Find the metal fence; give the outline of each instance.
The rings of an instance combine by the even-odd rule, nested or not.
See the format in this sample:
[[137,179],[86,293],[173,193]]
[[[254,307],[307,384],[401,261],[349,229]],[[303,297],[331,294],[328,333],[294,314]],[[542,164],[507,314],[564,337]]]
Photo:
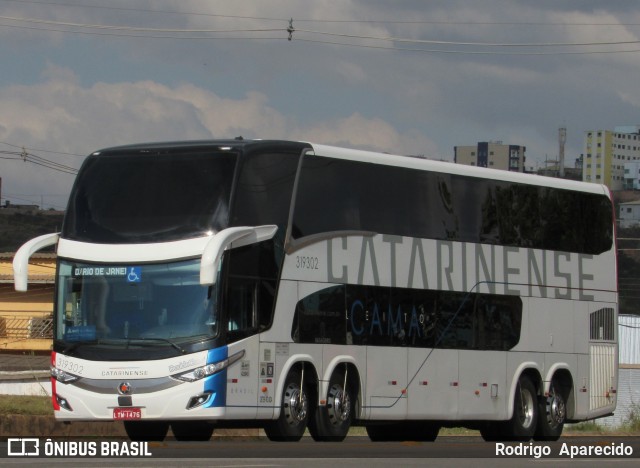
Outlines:
[[35,317],[13,316],[0,317],[0,339],[9,339],[13,341],[32,339],[53,339],[53,317]]

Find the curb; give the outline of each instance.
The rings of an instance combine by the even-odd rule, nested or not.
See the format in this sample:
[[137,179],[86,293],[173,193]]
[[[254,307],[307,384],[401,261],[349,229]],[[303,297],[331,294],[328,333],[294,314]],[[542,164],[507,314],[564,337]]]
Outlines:
[[48,370],[39,370],[35,371],[31,370],[25,371],[0,371],[0,383],[8,381],[21,380],[48,380],[52,373]]

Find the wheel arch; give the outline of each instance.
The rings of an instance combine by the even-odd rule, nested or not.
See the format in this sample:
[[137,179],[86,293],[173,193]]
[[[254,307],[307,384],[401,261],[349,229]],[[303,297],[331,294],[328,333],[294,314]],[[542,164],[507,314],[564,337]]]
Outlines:
[[558,364],[551,368],[548,374],[548,378],[544,383],[543,395],[548,395],[552,382],[557,382],[560,388],[566,404],[567,415],[567,419],[572,419],[575,413],[575,389],[573,376],[568,365],[564,364]]
[[316,366],[317,364],[311,355],[305,354],[291,356],[284,365],[278,379],[275,394],[275,400],[273,419],[278,419],[282,409],[280,404],[284,390],[284,386],[287,376],[294,370],[301,371],[304,367],[304,380],[308,385],[308,389],[313,393],[310,397],[310,401],[317,405],[318,397],[318,374]]
[[327,395],[329,388],[329,382],[336,371],[341,372],[340,367],[346,364],[348,373],[347,380],[347,385],[349,385],[356,396],[355,402],[357,406],[355,413],[356,420],[360,418],[360,413],[362,409],[362,400],[364,393],[363,381],[356,361],[353,356],[345,355],[341,355],[333,358],[326,367],[323,377],[318,386],[318,396],[319,394],[318,405],[326,403],[321,396]]
[[507,411],[507,420],[509,420],[513,417],[515,396],[518,383],[521,377],[526,377],[530,379],[536,390],[537,395],[539,396],[543,394],[543,387],[544,389],[541,373],[539,367],[535,362],[525,362],[520,365],[514,374],[509,389],[509,393]]

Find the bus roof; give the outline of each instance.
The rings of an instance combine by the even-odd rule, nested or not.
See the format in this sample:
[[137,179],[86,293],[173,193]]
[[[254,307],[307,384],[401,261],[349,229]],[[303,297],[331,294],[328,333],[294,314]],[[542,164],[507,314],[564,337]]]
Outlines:
[[610,192],[604,185],[501,170],[462,165],[444,161],[437,161],[410,156],[344,148],[301,141],[248,139],[223,139],[219,140],[195,140],[142,143],[106,148],[91,154],[96,155],[103,153],[116,153],[132,151],[207,148],[219,148],[223,147],[240,149],[260,145],[287,145],[293,148],[297,148],[301,151],[305,148],[314,148],[308,152],[320,157],[328,157],[423,170],[518,183],[600,194],[604,194],[610,198]]
[[310,143],[314,150],[314,154],[318,156],[352,160],[438,172],[456,174],[473,177],[534,185],[599,194],[604,194],[610,198],[610,193],[606,186],[600,184],[583,182],[524,173],[486,168],[457,164],[451,162],[431,160],[417,157],[350,149]]

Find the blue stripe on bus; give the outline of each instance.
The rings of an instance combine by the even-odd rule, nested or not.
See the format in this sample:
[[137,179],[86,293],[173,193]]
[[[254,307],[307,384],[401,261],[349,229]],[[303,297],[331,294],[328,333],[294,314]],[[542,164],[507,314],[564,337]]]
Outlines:
[[[226,390],[227,370],[225,369],[220,372],[205,378],[204,383],[204,391],[213,394],[207,403],[203,407],[224,407],[226,404]],[[228,346],[223,346],[219,348],[209,350],[207,357],[207,364],[212,364],[222,361],[228,357]]]

